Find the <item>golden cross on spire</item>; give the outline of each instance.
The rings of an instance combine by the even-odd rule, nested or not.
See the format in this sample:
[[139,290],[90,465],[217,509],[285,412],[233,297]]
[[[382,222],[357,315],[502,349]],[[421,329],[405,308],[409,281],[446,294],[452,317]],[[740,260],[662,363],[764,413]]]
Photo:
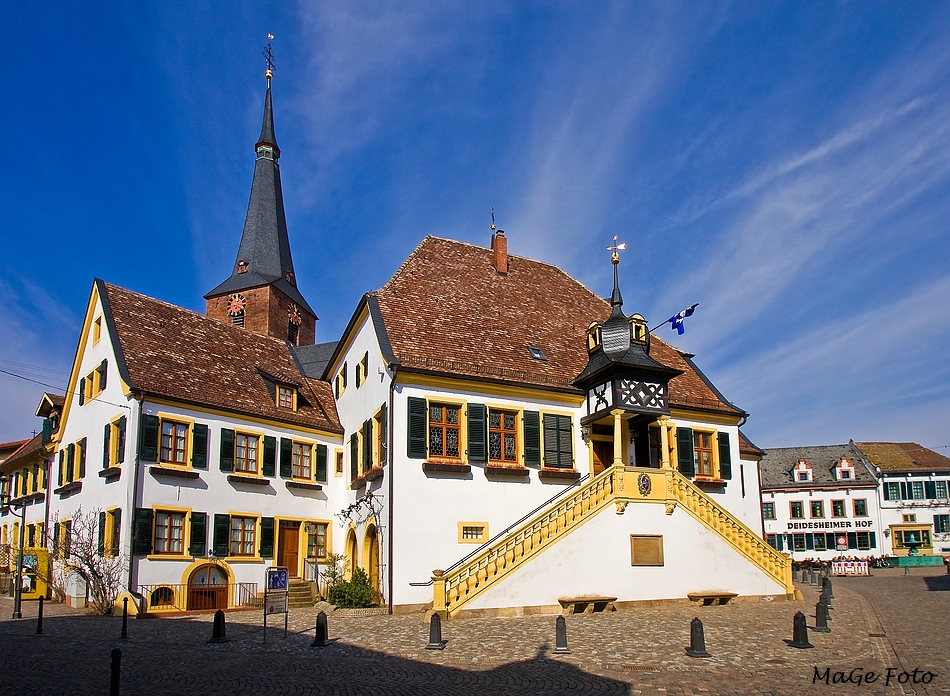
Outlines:
[[267,34],[268,40],[268,44],[263,52],[263,56],[265,59],[266,65],[265,76],[269,82],[273,76],[273,70],[275,65],[270,41],[274,39],[274,35],[270,33]]

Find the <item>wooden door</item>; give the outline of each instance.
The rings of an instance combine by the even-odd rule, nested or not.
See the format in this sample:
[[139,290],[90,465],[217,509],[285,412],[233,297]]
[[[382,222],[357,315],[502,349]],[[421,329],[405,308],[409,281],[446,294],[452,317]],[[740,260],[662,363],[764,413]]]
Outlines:
[[299,522],[291,522],[281,521],[279,528],[277,561],[277,565],[287,567],[289,576],[295,578],[299,577]]
[[612,441],[596,440],[592,440],[593,466],[593,475],[597,475],[613,464],[613,445]]

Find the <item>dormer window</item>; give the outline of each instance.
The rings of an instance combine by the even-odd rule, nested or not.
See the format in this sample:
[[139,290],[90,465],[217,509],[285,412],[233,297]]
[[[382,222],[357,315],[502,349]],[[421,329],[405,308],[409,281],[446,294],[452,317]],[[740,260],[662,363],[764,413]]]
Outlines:
[[640,344],[644,344],[646,342],[648,333],[647,324],[643,316],[638,313],[635,313],[629,318],[631,342]]
[[813,481],[813,472],[811,463],[805,459],[799,459],[793,470],[793,480],[797,482],[809,482]]
[[835,467],[836,480],[855,480],[855,469],[853,464],[847,459],[843,457],[837,463]]
[[276,391],[277,407],[295,410],[296,404],[296,390],[295,388],[283,385],[277,385]]
[[247,262],[243,260],[239,260],[237,264],[237,273],[242,274],[247,272],[248,266]]
[[589,352],[592,352],[601,346],[601,326],[595,322],[592,322],[589,327],[587,333],[587,347]]

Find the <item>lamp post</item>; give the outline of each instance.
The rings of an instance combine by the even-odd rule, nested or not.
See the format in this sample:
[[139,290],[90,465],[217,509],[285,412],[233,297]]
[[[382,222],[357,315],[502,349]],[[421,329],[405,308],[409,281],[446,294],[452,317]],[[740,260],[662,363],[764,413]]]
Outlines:
[[[12,618],[22,618],[21,604],[23,562],[24,554],[25,532],[26,502],[18,504],[20,508],[19,543],[15,580],[14,608]],[[3,491],[0,501],[0,507],[7,507],[16,506],[12,500],[12,493],[7,487],[9,482],[7,475],[0,475],[0,487]]]

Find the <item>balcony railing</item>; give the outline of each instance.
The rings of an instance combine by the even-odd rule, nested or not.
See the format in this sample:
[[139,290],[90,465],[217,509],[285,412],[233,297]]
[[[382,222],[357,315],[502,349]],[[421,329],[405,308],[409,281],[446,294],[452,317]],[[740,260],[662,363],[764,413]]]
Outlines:
[[177,611],[202,611],[233,608],[255,608],[258,595],[258,583],[230,583],[229,584],[211,585],[167,584],[140,585],[140,592],[145,598],[147,612]]

